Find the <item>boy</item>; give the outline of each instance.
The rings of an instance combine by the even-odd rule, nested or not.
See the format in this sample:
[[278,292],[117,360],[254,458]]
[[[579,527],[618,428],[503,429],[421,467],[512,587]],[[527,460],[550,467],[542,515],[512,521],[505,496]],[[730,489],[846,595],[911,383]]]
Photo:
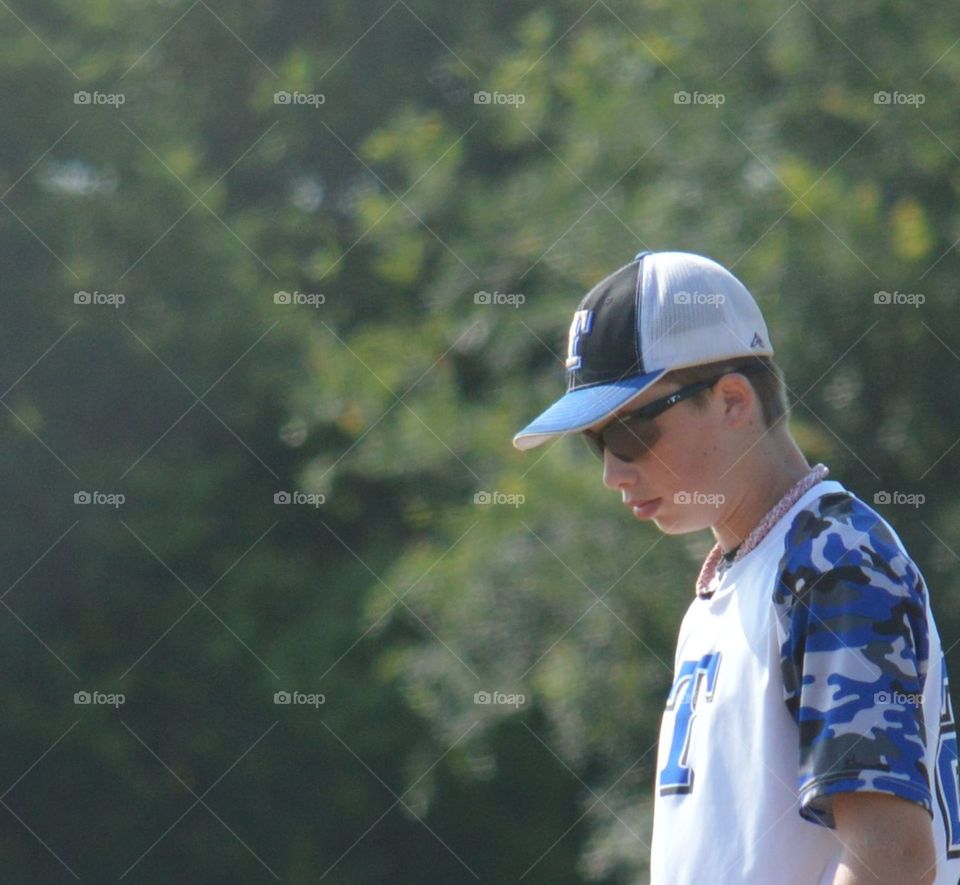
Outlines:
[[716,541],[701,570],[694,598],[683,620],[658,745],[651,866],[652,883],[951,883],[960,880],[960,806],[957,777],[957,744],[943,655],[924,580],[889,523],[817,465],[811,468],[787,429],[784,387],[761,311],[744,285],[719,264],[701,256],[678,252],[643,253],[591,289],[576,311],[568,334],[568,392],[513,439],[524,450],[564,434],[581,433],[603,460],[603,481],[640,520],[651,520],[666,534],[680,534],[710,528]]

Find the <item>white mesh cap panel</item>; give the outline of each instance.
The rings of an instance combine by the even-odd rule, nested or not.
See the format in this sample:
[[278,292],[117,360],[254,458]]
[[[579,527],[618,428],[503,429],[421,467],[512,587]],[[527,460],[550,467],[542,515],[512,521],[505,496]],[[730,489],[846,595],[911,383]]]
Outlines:
[[773,356],[773,350],[762,314],[751,294],[736,277],[716,262],[698,255],[681,252],[660,252],[645,257],[641,264],[643,275],[640,326],[641,346],[645,370],[670,369],[744,356]]

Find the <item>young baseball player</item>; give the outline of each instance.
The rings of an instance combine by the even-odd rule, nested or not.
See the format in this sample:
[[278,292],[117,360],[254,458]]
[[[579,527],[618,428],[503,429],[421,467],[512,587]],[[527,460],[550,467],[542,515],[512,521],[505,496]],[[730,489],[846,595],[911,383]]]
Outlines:
[[565,434],[580,433],[603,460],[603,481],[640,520],[650,520],[668,535],[710,529],[716,541],[703,566],[680,630],[671,689],[665,701],[657,753],[651,879],[659,883],[932,883],[957,885],[960,874],[960,801],[957,777],[957,740],[943,654],[924,579],[890,524],[833,478],[823,464],[810,466],[788,431],[783,384],[763,317],[751,294],[730,272],[708,258],[681,252],[646,252],[599,283],[581,301],[569,329],[567,393],[514,437],[514,445],[524,450]]

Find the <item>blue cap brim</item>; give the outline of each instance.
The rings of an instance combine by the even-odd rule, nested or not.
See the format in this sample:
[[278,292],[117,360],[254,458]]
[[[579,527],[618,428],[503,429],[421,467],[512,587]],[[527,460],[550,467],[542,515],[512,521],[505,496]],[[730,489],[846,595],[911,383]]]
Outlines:
[[531,449],[550,439],[564,434],[582,431],[612,415],[640,393],[665,375],[668,370],[659,370],[655,372],[631,376],[609,383],[571,390],[513,437],[513,445],[520,450]]

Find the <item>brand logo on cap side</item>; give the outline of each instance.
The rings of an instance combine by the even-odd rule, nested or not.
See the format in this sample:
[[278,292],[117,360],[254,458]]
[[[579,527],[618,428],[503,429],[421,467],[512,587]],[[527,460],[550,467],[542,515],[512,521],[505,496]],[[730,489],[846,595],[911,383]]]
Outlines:
[[755,332],[753,338],[750,343],[750,348],[759,347],[763,347],[764,345],[763,339],[761,337],[758,332]]
[[575,312],[569,331],[568,342],[568,353],[565,365],[567,370],[575,371],[581,368],[582,360],[580,344],[582,336],[591,333],[593,323],[594,311],[583,309]]

